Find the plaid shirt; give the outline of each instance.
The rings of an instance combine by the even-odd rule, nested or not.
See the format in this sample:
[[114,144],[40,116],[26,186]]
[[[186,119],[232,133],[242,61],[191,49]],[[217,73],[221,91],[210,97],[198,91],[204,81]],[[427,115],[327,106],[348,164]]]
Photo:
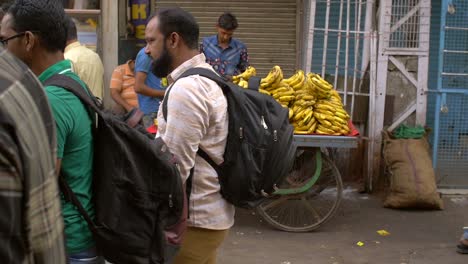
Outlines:
[[61,264],[66,263],[63,230],[63,224],[55,167],[56,140],[55,131],[55,126],[45,93],[39,82],[28,68],[3,49],[0,49],[0,258],[2,263],[41,264]]
[[[215,230],[223,230],[228,229],[234,224],[234,206],[229,203],[221,196],[219,181],[216,171],[202,158],[195,154],[200,147],[218,164],[222,163],[227,140],[228,128],[227,101],[222,90],[215,82],[197,75],[180,79],[173,85],[167,102],[167,123],[164,118],[162,108],[158,113],[158,134],[167,145],[171,152],[180,159],[180,172],[184,182],[189,177],[190,169],[194,167],[189,207],[190,216],[188,220],[189,226]],[[199,54],[176,68],[168,77],[170,83],[177,79],[187,70],[194,67],[212,68],[206,63],[204,54]]]
[[206,62],[212,66],[220,75],[234,76],[244,72],[249,65],[249,58],[245,44],[238,40],[233,38],[231,40],[228,47],[224,50],[218,43],[218,35],[208,37],[204,38],[200,46],[200,52],[206,56]]

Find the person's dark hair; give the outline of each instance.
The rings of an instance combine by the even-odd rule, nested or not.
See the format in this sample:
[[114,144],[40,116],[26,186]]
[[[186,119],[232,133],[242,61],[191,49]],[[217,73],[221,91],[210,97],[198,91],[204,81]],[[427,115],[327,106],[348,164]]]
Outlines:
[[218,20],[218,26],[223,29],[228,30],[233,30],[237,29],[238,25],[238,22],[235,16],[232,14],[228,12],[226,12],[221,15]]
[[9,1],[7,2],[5,2],[0,5],[0,21],[3,17],[7,12],[11,6],[13,4]]
[[78,38],[77,33],[77,28],[75,23],[71,17],[67,15],[66,17],[67,29],[67,41],[74,40],[75,40]]
[[167,38],[171,33],[175,32],[179,34],[182,38],[187,46],[192,49],[198,49],[199,30],[199,26],[192,14],[180,8],[169,8],[165,9],[160,9],[153,17],[159,17],[159,29],[163,35]]
[[67,35],[67,29],[64,9],[63,9],[61,1],[53,0],[16,0],[7,12],[13,16],[13,22],[12,26],[15,31],[19,32],[30,31],[38,35],[42,46],[47,50],[51,52],[60,51],[64,51],[66,45]]

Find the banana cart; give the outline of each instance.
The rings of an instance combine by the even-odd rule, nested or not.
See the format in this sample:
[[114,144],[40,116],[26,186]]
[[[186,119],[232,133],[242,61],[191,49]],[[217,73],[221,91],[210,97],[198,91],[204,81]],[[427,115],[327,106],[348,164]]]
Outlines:
[[333,160],[331,154],[335,148],[356,148],[358,144],[358,136],[299,135],[295,135],[294,138],[298,148],[296,154],[296,158],[292,170],[272,195],[264,200],[257,208],[257,210],[261,217],[272,226],[280,230],[291,232],[307,232],[317,229],[331,219],[338,209],[342,196],[343,185],[340,173]]

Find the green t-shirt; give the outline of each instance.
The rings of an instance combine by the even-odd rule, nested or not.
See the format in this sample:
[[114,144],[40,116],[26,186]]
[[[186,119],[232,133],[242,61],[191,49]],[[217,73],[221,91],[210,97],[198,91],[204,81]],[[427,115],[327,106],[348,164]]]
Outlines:
[[[93,154],[93,143],[91,127],[92,123],[90,118],[84,106],[77,97],[63,88],[54,86],[46,86],[45,88],[56,124],[57,136],[57,156],[61,161],[61,172],[69,185],[89,215],[94,219],[94,208],[92,202],[92,176]],[[86,222],[74,205],[65,201],[62,195],[61,199],[63,216],[65,225],[66,243],[68,253],[76,253],[87,249],[95,245],[92,236]],[[39,80],[43,83],[53,75],[59,73],[73,78],[81,83],[85,87],[84,83],[78,77],[71,69],[71,63],[67,60],[63,60],[50,67],[39,76]]]

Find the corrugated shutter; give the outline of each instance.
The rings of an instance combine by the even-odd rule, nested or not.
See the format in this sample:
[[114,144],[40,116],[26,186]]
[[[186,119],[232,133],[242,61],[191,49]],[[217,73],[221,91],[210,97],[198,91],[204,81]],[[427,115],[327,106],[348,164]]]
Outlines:
[[258,76],[264,77],[274,65],[280,65],[283,69],[286,75],[291,75],[296,68],[296,37],[297,33],[296,26],[296,9],[297,7],[296,0],[272,0],[268,1],[262,0],[253,1],[249,0],[239,1],[226,0],[208,1],[197,1],[181,0],[177,1],[165,0],[155,0],[155,8],[168,7],[180,7],[192,13],[199,23],[201,32],[200,37],[203,37],[216,34],[216,25],[218,17],[224,12],[228,11],[233,13],[237,18],[239,23],[239,27],[235,32],[234,37],[244,42],[247,46],[251,63],[257,70]]

